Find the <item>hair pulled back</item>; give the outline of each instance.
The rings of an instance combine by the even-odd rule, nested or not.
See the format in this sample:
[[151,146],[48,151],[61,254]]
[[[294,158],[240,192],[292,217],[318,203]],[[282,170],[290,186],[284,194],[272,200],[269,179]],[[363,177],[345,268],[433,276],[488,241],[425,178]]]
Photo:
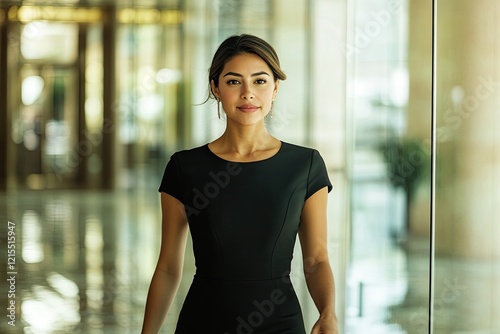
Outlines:
[[[226,63],[231,60],[234,56],[242,54],[255,54],[264,60],[273,72],[274,80],[286,80],[286,75],[280,67],[279,59],[277,54],[273,47],[269,43],[258,37],[247,34],[242,34],[240,35],[234,35],[229,37],[223,41],[215,53],[209,70],[209,88],[213,79],[215,87],[218,87],[219,83],[219,77]],[[213,92],[209,89],[209,98],[213,96]]]

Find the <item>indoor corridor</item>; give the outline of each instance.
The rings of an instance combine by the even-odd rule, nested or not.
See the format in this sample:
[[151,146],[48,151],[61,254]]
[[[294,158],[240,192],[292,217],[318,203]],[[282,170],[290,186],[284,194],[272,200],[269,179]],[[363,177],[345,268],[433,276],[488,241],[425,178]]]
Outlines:
[[[140,332],[148,288],[158,257],[161,232],[159,185],[166,164],[173,152],[203,145],[217,138],[225,129],[225,112],[218,118],[216,102],[210,99],[207,75],[213,53],[222,40],[233,34],[249,33],[263,38],[275,47],[287,77],[279,86],[272,119],[265,119],[269,132],[284,142],[316,148],[324,159],[334,188],[328,196],[328,242],[327,246],[336,284],[336,308],[341,334],[500,334],[500,143],[500,0],[483,0],[56,0],[38,1],[2,0],[0,4],[0,310],[0,333],[47,334],[53,333],[118,334]],[[304,282],[300,246],[297,241],[291,272],[308,331],[319,315]],[[183,279],[162,332],[171,334],[196,267],[189,237]]]

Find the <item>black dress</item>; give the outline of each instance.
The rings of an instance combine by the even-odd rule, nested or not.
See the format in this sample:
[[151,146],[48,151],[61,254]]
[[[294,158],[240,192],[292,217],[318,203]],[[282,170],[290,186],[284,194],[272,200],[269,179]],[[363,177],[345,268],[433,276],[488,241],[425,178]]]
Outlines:
[[323,160],[316,150],[283,142],[278,153],[267,159],[254,162],[229,162],[212,153],[207,145],[174,153],[166,167],[159,191],[170,194],[184,204],[188,218],[196,265],[196,273],[180,313],[175,334],[305,334],[304,325],[300,305],[290,281],[291,262],[302,209],[307,198],[325,186],[332,189]]

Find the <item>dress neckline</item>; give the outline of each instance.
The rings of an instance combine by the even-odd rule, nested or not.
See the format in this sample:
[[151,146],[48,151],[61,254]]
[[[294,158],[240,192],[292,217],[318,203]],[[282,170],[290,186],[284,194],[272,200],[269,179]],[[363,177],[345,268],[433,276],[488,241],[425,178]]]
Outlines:
[[271,160],[278,156],[281,152],[285,144],[286,143],[280,140],[281,145],[277,152],[273,155],[264,159],[259,160],[247,161],[233,161],[225,159],[216,154],[208,147],[208,143],[204,145],[207,151],[213,156],[220,160],[224,161],[228,163],[247,164],[249,164],[263,162]]

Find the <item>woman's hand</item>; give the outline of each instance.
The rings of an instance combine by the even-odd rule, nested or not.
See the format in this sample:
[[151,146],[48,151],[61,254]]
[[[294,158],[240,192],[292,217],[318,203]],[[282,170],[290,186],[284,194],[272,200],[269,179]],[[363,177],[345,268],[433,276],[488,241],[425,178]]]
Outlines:
[[339,332],[338,333],[337,319],[334,317],[323,317],[321,316],[318,321],[317,321],[313,327],[311,334],[338,334]]

